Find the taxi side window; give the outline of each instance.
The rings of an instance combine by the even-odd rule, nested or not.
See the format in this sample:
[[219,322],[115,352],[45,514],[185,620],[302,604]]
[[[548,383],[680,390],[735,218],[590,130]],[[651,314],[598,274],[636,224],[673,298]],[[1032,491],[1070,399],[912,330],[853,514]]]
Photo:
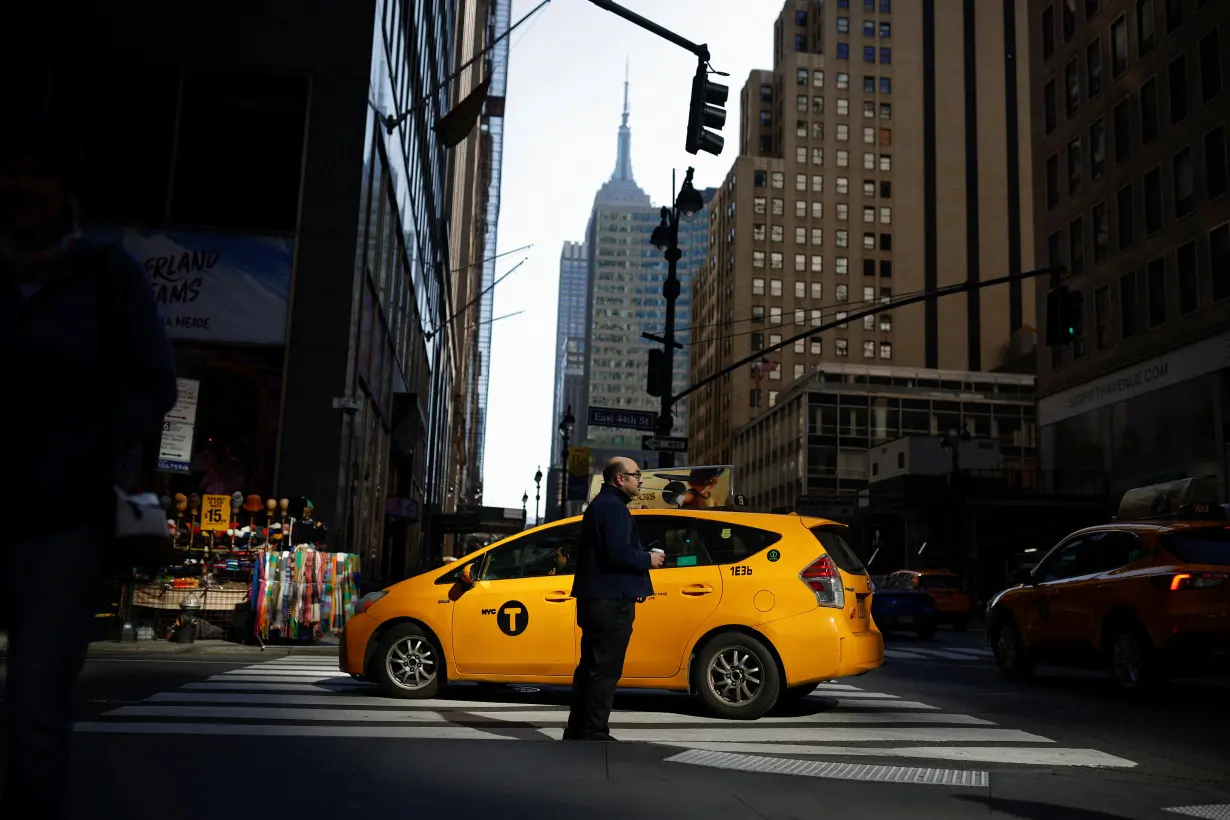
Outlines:
[[1125,567],[1136,562],[1148,554],[1147,548],[1134,534],[1124,531],[1103,531],[1088,536],[1089,546],[1086,559],[1082,563],[1082,574],[1092,574],[1108,572]]
[[714,564],[731,564],[740,562],[768,548],[782,539],[780,534],[748,526],[711,521],[698,522],[704,534],[706,546]]
[[519,538],[490,552],[490,557],[483,571],[481,580],[489,581],[552,576],[557,575],[572,575],[575,571],[575,550],[580,531],[580,524],[569,524]]
[[637,527],[642,546],[646,549],[657,548],[663,550],[665,559],[664,568],[703,566],[712,564],[706,537],[701,531],[706,523],[687,518],[662,516],[635,516],[634,521]]
[[1077,538],[1066,543],[1058,550],[1050,555],[1041,568],[1039,581],[1043,583],[1062,580],[1084,574],[1082,565],[1085,561],[1088,542],[1083,538]]

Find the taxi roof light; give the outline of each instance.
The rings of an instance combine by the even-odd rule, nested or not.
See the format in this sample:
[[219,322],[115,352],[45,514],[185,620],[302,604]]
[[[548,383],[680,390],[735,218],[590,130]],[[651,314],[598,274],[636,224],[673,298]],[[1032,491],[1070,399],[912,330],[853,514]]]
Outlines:
[[1124,493],[1113,521],[1118,522],[1161,520],[1180,520],[1219,521],[1226,520],[1226,509],[1217,499],[1217,485],[1215,476],[1205,476],[1197,478],[1188,478],[1133,488]]
[[819,606],[840,609],[844,609],[844,588],[840,574],[834,561],[826,554],[822,554],[799,574],[799,578],[815,595]]

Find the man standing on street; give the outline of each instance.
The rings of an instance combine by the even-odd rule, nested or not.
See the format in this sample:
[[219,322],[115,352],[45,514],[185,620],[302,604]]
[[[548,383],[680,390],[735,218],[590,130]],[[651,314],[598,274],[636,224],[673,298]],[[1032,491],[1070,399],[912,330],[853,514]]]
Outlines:
[[603,486],[587,508],[583,517],[572,595],[576,600],[578,625],[582,628],[581,657],[574,674],[570,716],[563,736],[565,740],[613,741],[608,724],[617,683],[622,676],[624,659],[632,632],[636,601],[654,595],[648,569],[662,567],[665,555],[644,551],[627,505],[638,493],[643,479],[636,463],[628,458],[613,458],[603,469]]

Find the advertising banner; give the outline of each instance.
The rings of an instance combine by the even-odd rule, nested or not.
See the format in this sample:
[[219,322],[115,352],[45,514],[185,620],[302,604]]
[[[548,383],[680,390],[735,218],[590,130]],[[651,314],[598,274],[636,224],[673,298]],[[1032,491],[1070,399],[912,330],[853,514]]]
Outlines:
[[[630,509],[703,509],[727,506],[731,492],[732,465],[727,465],[671,468],[644,469],[641,492],[627,504]],[[588,501],[592,501],[597,494],[602,484],[601,474],[592,477]]]
[[151,230],[93,225],[84,230],[85,238],[122,246],[145,271],[156,298],[169,337],[174,340],[280,345],[285,342],[290,291],[293,240],[288,238],[200,232]]

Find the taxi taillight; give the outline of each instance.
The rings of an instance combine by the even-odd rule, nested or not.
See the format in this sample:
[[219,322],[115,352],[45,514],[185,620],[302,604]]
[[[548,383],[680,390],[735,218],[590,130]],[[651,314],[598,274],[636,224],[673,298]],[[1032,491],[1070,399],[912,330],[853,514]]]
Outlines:
[[826,554],[821,556],[799,574],[799,578],[815,595],[820,606],[840,609],[844,608],[844,590],[840,572],[830,557]]
[[1172,591],[1215,588],[1223,586],[1227,581],[1230,575],[1218,573],[1177,573],[1170,577],[1168,588]]

